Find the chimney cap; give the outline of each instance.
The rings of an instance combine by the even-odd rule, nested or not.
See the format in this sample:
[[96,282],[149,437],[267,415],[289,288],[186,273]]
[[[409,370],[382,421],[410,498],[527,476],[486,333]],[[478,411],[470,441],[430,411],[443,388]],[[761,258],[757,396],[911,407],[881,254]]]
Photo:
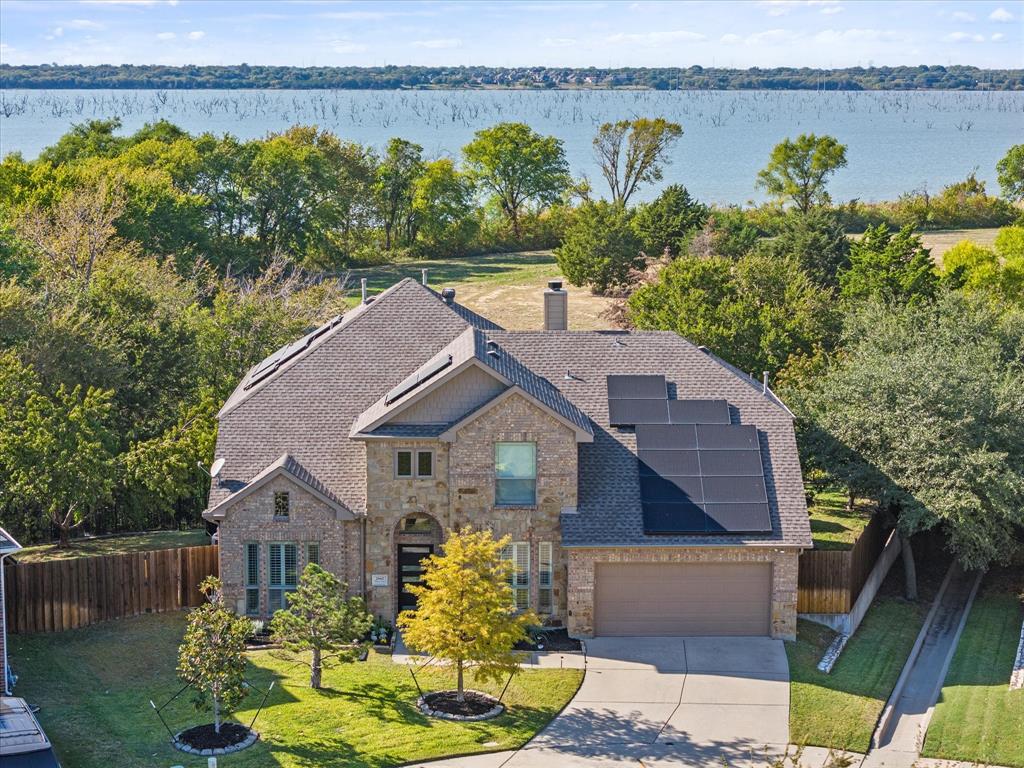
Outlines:
[[441,294],[442,299],[445,303],[450,305],[454,303],[456,292],[454,288],[449,287],[442,289]]
[[548,280],[548,289],[552,291],[561,291],[563,286],[563,280],[553,280]]

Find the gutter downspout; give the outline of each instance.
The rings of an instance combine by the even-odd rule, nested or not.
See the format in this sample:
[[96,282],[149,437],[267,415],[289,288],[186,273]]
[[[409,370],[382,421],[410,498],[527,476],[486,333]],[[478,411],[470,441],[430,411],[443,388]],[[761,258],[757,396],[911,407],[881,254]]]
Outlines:
[[[3,636],[3,648],[4,650],[3,667],[4,678],[2,682],[2,689],[5,695],[11,695],[12,691],[8,686],[9,672],[7,630],[6,631],[7,616],[4,610],[2,626],[0,626],[0,630]],[[8,552],[0,555],[0,597],[6,604],[6,594],[4,580],[4,559],[12,553]]]
[[361,581],[361,595],[367,605],[369,601],[369,596],[367,592],[365,562],[366,564],[366,544],[367,522],[367,516],[364,514],[361,527],[361,543],[360,552],[361,560],[360,567],[361,573],[360,577]]

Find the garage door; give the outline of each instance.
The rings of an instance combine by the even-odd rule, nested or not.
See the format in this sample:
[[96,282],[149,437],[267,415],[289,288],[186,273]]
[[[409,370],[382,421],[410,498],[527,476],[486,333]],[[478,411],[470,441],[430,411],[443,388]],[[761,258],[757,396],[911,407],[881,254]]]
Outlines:
[[599,636],[757,636],[769,634],[771,565],[752,563],[616,563],[595,565],[595,634]]

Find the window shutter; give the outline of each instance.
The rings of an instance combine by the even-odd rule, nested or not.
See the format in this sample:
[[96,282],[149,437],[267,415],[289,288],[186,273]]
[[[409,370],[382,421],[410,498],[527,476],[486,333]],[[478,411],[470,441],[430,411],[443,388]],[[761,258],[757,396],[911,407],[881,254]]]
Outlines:
[[538,546],[538,610],[543,613],[551,613],[553,609],[553,558],[551,542],[540,542]]
[[255,615],[259,613],[259,568],[258,561],[259,545],[255,543],[249,543],[245,545],[246,563],[246,605],[245,610],[247,615]]
[[313,564],[320,565],[320,547],[319,543],[307,543],[307,564]]

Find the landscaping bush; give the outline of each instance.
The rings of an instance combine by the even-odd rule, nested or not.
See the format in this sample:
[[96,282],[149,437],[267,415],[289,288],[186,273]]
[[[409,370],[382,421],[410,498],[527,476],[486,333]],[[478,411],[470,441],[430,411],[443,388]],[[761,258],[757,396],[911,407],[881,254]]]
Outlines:
[[566,232],[562,245],[555,250],[558,265],[571,284],[579,286],[590,286],[595,293],[606,293],[626,285],[631,271],[642,267],[641,242],[631,225],[631,212],[620,205],[599,201],[585,203],[578,210],[574,221]]
[[635,211],[632,221],[633,228],[640,240],[644,252],[652,256],[660,256],[667,247],[672,256],[677,256],[684,251],[687,237],[694,231],[703,227],[709,212],[708,207],[691,197],[686,188],[681,185],[670,185],[652,202],[638,206]]

